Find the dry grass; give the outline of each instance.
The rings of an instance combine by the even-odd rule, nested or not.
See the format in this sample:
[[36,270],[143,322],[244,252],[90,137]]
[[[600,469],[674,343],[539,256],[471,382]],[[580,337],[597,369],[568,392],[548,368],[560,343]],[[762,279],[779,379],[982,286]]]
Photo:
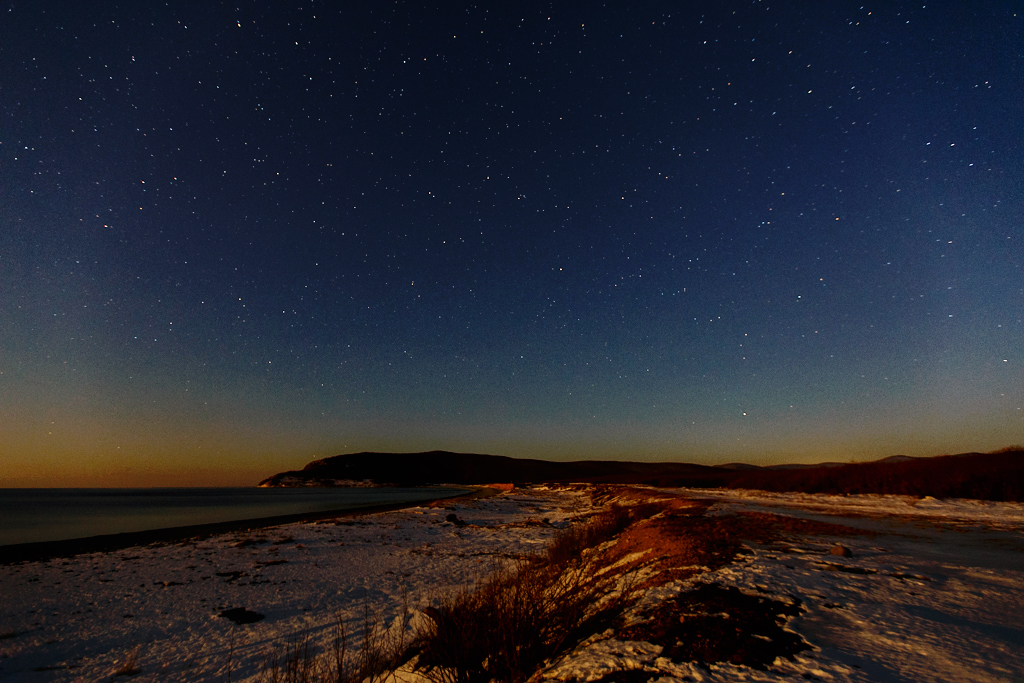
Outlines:
[[391,629],[382,627],[379,615],[373,614],[367,605],[365,609],[361,636],[357,643],[351,641],[342,619],[338,617],[335,622],[332,637],[327,647],[320,651],[309,632],[303,632],[280,651],[275,651],[267,660],[259,678],[259,683],[382,683],[393,677],[393,673],[405,660],[409,644],[409,609],[405,602],[397,625]]
[[553,567],[567,567],[581,558],[585,550],[596,547],[616,536],[633,522],[640,514],[636,507],[624,507],[613,503],[609,509],[592,517],[588,523],[569,527],[559,534],[546,551],[546,562]]
[[423,610],[430,620],[417,635],[413,648],[418,654],[416,669],[435,683],[523,683],[550,659],[607,627],[633,599],[632,586],[614,572],[598,572],[607,565],[597,548],[614,537],[636,520],[637,509],[613,506],[608,511],[594,516],[589,523],[569,528],[559,536],[543,555],[524,558],[510,566],[500,566],[475,589],[442,599],[439,605]]
[[[342,623],[337,624],[332,644],[319,651],[306,633],[269,659],[260,683],[386,683],[400,666],[412,661],[415,670],[434,683],[524,683],[549,663],[591,636],[609,628],[624,629],[622,616],[642,590],[729,564],[742,552],[742,542],[775,543],[792,533],[857,533],[849,528],[765,514],[706,516],[708,505],[665,492],[611,486],[594,489],[594,503],[607,506],[605,510],[561,532],[544,552],[495,566],[491,574],[474,588],[443,597],[422,610],[426,618],[411,635],[407,603],[399,627],[383,630],[367,609],[360,646],[351,650]],[[686,634],[685,643],[673,645],[680,660],[739,661],[755,666],[763,665],[761,640],[771,639],[770,655],[799,650],[800,643],[789,643],[774,632],[779,605],[757,602],[749,606],[749,637],[737,651],[728,634],[714,631],[721,624],[711,619],[704,634]],[[653,640],[679,636],[673,604],[647,616],[634,628],[636,639]],[[730,594],[724,596],[735,602],[747,599]]]
[[137,664],[140,647],[136,647],[127,654],[124,660],[116,670],[112,673],[112,677],[129,676],[133,676],[142,672]]

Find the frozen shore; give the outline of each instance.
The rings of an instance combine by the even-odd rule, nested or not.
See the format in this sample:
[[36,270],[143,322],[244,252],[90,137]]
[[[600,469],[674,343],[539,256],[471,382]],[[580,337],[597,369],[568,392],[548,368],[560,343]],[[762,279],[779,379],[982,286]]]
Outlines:
[[[576,649],[544,675],[548,680],[598,681],[600,672],[623,668],[621,659],[651,672],[650,681],[778,681],[799,679],[865,683],[906,683],[964,681],[975,683],[1021,683],[1024,679],[1024,519],[1024,504],[880,495],[837,496],[692,489],[681,493],[713,503],[707,515],[773,514],[789,518],[848,525],[852,535],[789,534],[781,543],[747,545],[751,552],[729,565],[662,588],[644,598],[635,612],[707,584],[738,588],[746,594],[799,600],[802,612],[786,625],[813,647],[790,658],[780,658],[765,671],[723,663],[708,667],[666,660],[661,649],[599,638]],[[852,550],[851,558],[831,554],[837,542]]]
[[[230,669],[232,682],[255,677],[272,647],[305,630],[314,635],[329,633],[338,614],[357,632],[367,606],[388,622],[407,600],[412,608],[445,591],[460,589],[487,574],[494,559],[542,549],[566,520],[588,508],[588,498],[581,493],[542,490],[378,513],[269,527],[248,533],[236,532],[202,539],[0,566],[0,675],[2,681],[106,681],[134,654],[139,672],[131,681],[222,681]],[[257,623],[238,625],[218,615],[240,607],[264,616]],[[467,526],[457,526],[445,520],[448,514],[457,514]]]
[[[447,591],[462,589],[488,574],[495,561],[540,550],[564,527],[596,510],[587,489],[524,489],[487,499],[458,501],[361,516],[282,525],[250,532],[0,567],[0,681],[193,681],[254,680],[270,651],[303,631],[325,637],[338,614],[357,632],[367,608],[389,624],[406,604],[414,610]],[[754,514],[790,517],[815,515],[862,526],[864,518],[884,521],[884,528],[863,528],[838,536],[793,532],[771,542],[750,542],[735,560],[716,568],[689,567],[677,578],[652,584],[626,616],[627,621],[706,586],[799,604],[798,613],[784,624],[810,647],[790,657],[780,657],[764,669],[723,662],[705,665],[674,659],[667,646],[598,633],[549,665],[540,677],[550,681],[593,681],[630,669],[630,681],[768,681],[802,679],[840,681],[1019,681],[1024,674],[1024,632],[1018,618],[1024,609],[1024,507],[1019,504],[979,504],[963,501],[913,501],[881,496],[848,496],[833,501],[819,496],[688,491],[684,494],[705,499],[707,521]],[[641,571],[665,552],[655,546],[627,555]],[[221,614],[239,608],[263,618],[238,625]],[[129,679],[114,676],[132,656],[138,672]],[[837,540],[853,550],[851,558],[829,554]]]

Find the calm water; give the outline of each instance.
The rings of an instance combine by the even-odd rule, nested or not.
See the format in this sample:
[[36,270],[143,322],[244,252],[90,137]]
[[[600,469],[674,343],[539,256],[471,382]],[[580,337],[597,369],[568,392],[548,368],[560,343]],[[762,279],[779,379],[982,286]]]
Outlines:
[[374,505],[435,499],[458,494],[463,489],[443,488],[418,489],[387,488],[313,489],[239,488],[165,488],[161,489],[0,489],[0,545],[81,538],[98,535],[150,530],[209,523],[254,519],[282,515],[348,509]]

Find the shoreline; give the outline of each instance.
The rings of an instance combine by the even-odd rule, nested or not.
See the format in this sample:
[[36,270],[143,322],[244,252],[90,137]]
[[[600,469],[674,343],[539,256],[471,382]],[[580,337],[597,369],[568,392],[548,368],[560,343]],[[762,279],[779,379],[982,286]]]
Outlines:
[[398,510],[410,507],[432,505],[442,501],[469,500],[491,497],[502,491],[487,487],[475,487],[465,493],[438,498],[372,505],[324,511],[283,515],[155,529],[149,530],[92,536],[82,538],[0,545],[0,566],[65,558],[83,554],[111,552],[131,547],[175,543],[190,539],[200,539],[223,534],[297,523],[310,522],[333,518],[358,516]]
[[[1024,655],[1012,647],[1024,634],[1013,617],[1024,603],[1020,557],[1024,550],[1024,512],[1019,504],[996,504],[982,522],[970,501],[950,502],[935,519],[898,518],[901,526],[881,535],[802,519],[798,514],[814,501],[802,496],[785,496],[771,513],[741,494],[696,502],[681,490],[536,487],[498,496],[483,488],[427,504],[375,514],[349,509],[341,518],[282,525],[52,561],[0,566],[0,678],[51,683],[117,679],[128,668],[138,683],[167,681],[257,683],[268,662],[305,637],[317,653],[325,653],[339,623],[357,638],[369,615],[381,627],[420,622],[430,607],[480,584],[497,566],[546,551],[562,532],[615,509],[635,509],[637,516],[601,553],[593,575],[607,577],[599,601],[636,588],[638,600],[623,613],[625,626],[592,635],[554,658],[537,679],[542,683],[596,681],[639,670],[651,679],[781,681],[798,677],[857,683],[867,680],[1001,682],[1024,670]],[[907,505],[902,499],[862,497],[858,501],[880,513]],[[393,679],[401,683],[430,683],[421,673],[404,667]],[[629,579],[621,584],[605,567]],[[833,510],[841,518],[848,505]]]
[[[296,523],[41,562],[0,565],[0,678],[36,683],[69,683],[116,680],[129,662],[136,683],[157,683],[170,680],[192,683],[256,682],[269,658],[294,639],[307,633],[318,645],[327,643],[340,620],[357,640],[368,613],[382,627],[391,625],[407,605],[413,611],[444,595],[458,593],[490,573],[492,563],[532,554],[546,547],[562,527],[592,509],[584,492],[519,488],[502,496],[484,487],[457,496],[383,512],[345,511],[342,518]],[[238,623],[230,616],[240,609],[255,615],[252,622]]]

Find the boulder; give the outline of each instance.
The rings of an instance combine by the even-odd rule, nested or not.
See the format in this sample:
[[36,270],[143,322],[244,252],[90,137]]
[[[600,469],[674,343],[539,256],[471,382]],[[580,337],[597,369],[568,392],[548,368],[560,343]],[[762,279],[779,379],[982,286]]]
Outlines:
[[848,557],[852,557],[853,555],[852,551],[847,547],[841,544],[836,543],[830,550],[830,554],[835,556]]

